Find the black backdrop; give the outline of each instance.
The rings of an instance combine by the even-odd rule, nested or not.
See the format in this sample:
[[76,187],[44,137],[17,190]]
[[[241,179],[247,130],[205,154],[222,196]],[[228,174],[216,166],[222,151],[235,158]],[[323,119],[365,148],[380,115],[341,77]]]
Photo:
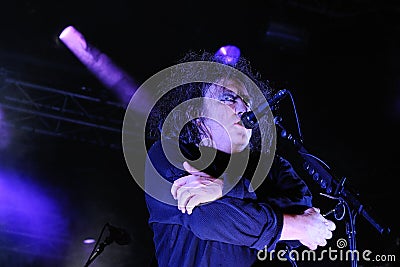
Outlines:
[[[142,82],[158,71],[173,64],[189,49],[205,49],[213,51],[226,44],[235,44],[262,75],[277,87],[289,89],[293,94],[306,146],[312,153],[327,162],[340,177],[346,176],[379,221],[391,227],[395,234],[389,238],[383,237],[363,218],[357,218],[357,239],[359,248],[390,254],[398,253],[396,206],[396,181],[398,170],[398,129],[400,116],[399,61],[399,6],[381,1],[316,1],[312,4],[304,1],[268,1],[262,4],[193,3],[137,3],[119,0],[110,2],[54,1],[12,1],[2,4],[1,17],[0,67],[10,71],[19,78],[39,85],[77,92],[83,87],[92,89],[91,93],[114,98],[56,37],[67,25],[74,25],[94,45],[109,56],[138,82]],[[2,149],[1,158],[2,169],[19,172],[28,180],[40,186],[59,206],[61,211],[57,214],[64,222],[61,235],[36,242],[54,242],[51,248],[45,246],[47,251],[34,253],[24,246],[25,231],[19,228],[8,230],[13,221],[4,221],[1,266],[83,266],[92,245],[83,245],[81,241],[88,236],[97,237],[104,223],[111,222],[130,231],[133,242],[124,247],[113,244],[96,260],[96,266],[145,266],[151,259],[153,251],[151,233],[147,226],[147,212],[143,199],[143,193],[130,176],[121,150],[16,129],[12,129],[13,136],[8,147]],[[286,100],[280,108],[290,130],[296,131],[293,106]],[[286,152],[302,174],[301,162],[290,149]],[[338,221],[337,237],[346,238],[343,221]],[[328,208],[332,203],[321,198],[321,205]],[[350,263],[327,262],[336,266],[346,266]],[[11,231],[15,237],[7,239]],[[318,198],[318,185],[314,191]]]

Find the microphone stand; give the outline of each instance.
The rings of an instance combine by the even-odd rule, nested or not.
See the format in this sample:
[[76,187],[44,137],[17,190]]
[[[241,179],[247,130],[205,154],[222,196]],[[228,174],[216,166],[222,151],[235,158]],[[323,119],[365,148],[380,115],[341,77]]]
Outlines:
[[337,220],[342,220],[347,210],[348,218],[346,222],[346,231],[349,244],[349,248],[351,252],[351,266],[356,267],[358,258],[353,254],[356,253],[356,239],[355,220],[357,215],[361,215],[381,234],[389,234],[390,229],[382,226],[371,216],[357,197],[357,195],[346,187],[346,177],[338,179],[331,174],[327,169],[326,164],[316,157],[309,153],[304,146],[302,141],[296,138],[285,129],[281,124],[282,118],[277,115],[274,120],[275,124],[280,129],[281,137],[289,141],[304,160],[303,167],[313,179],[327,194],[320,194],[339,201],[338,205],[331,211],[324,215],[325,216],[333,212]]
[[[95,245],[84,266],[84,267],[88,267],[104,250],[105,247],[111,244],[115,241],[118,244],[122,245],[126,245],[131,241],[130,237],[126,232],[121,229],[117,228],[113,226],[108,223],[106,223],[103,227],[97,240]],[[107,227],[109,228],[110,234],[105,238],[103,242],[100,243],[100,241],[104,232]]]
[[99,244],[98,248],[92,253],[84,266],[85,267],[89,266],[95,259],[96,258],[103,252],[105,247],[108,245],[109,245],[114,241],[111,238],[107,237],[103,242]]

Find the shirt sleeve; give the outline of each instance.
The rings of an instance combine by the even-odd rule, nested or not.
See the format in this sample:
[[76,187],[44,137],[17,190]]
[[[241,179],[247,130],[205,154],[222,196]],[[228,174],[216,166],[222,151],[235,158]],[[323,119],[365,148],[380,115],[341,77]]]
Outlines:
[[264,184],[261,186],[259,191],[257,192],[258,196],[265,200],[273,206],[277,207],[287,213],[301,213],[306,209],[312,206],[312,194],[304,180],[302,180],[288,160],[278,155],[276,155],[271,169]]
[[[210,240],[248,247],[261,250],[266,248],[272,251],[278,241],[282,230],[283,222],[283,215],[279,210],[266,203],[260,203],[256,199],[248,198],[237,198],[226,195],[215,201],[196,207],[191,215],[181,213],[176,206],[158,200],[153,197],[146,194],[146,201],[150,214],[149,223],[179,224],[192,231],[194,235],[204,240]],[[145,178],[148,179],[155,175],[154,171],[156,171],[168,181],[172,181],[184,175],[184,171],[175,168],[167,159],[159,147],[155,147],[149,151],[149,159],[153,161],[155,168],[146,168]],[[237,186],[242,186],[239,182]],[[145,165],[148,166],[149,160]]]
[[228,197],[222,197],[221,199],[196,207],[191,215],[181,213],[176,207],[159,201],[146,194],[146,200],[150,213],[150,223],[180,224],[188,229],[201,239],[217,241],[237,245],[246,246],[260,250],[266,247],[269,250],[274,248],[280,237],[283,223],[283,217],[281,213],[272,209],[267,203],[259,203]]

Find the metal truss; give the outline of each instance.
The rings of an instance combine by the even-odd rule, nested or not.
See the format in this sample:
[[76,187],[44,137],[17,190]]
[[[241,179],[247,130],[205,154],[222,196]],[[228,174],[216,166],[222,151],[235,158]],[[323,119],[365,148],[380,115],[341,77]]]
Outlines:
[[75,140],[116,149],[121,149],[122,125],[125,109],[121,103],[112,101],[98,96],[93,96],[86,94],[81,94],[58,89],[11,77],[10,72],[4,69],[0,69],[0,107],[4,116],[2,123],[9,127],[35,133],[43,134]]

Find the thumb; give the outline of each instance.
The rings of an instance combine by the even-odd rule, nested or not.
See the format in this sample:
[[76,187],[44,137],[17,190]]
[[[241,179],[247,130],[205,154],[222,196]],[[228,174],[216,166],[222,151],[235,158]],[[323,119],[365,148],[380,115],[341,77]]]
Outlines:
[[186,160],[183,164],[184,169],[188,172],[191,173],[192,173],[201,172],[192,166],[191,166]]

